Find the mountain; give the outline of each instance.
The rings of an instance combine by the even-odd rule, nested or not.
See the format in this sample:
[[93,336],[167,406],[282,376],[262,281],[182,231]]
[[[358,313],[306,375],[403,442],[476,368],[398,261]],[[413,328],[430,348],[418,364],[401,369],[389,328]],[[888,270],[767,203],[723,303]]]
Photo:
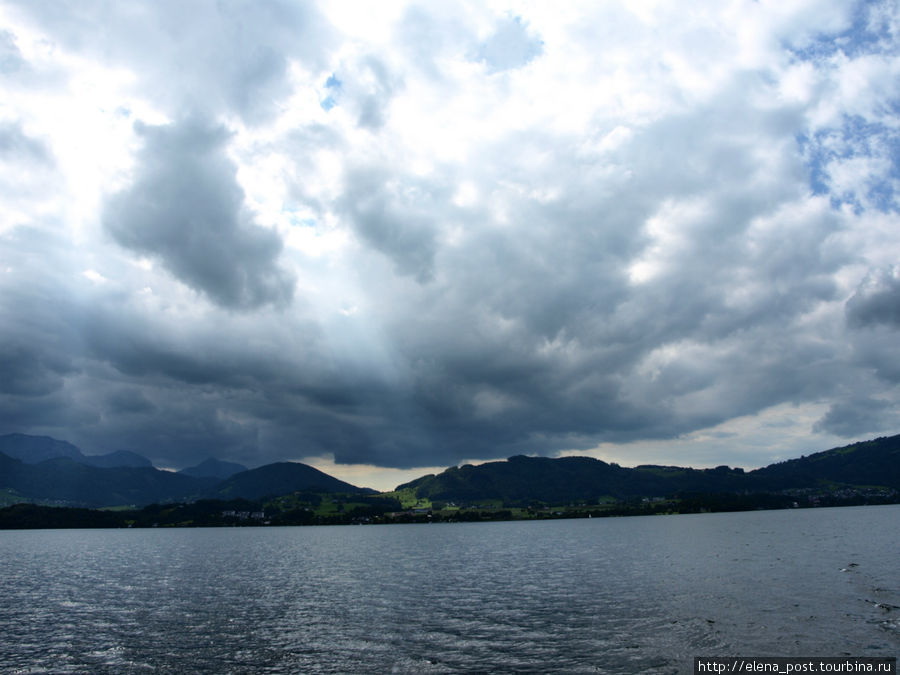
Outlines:
[[[499,500],[511,505],[538,501],[550,504],[591,503],[610,497],[620,500],[703,493],[740,495],[805,490],[818,493],[876,489],[900,491],[900,435],[852,444],[747,472],[725,466],[709,469],[647,465],[629,468],[586,457],[547,458],[518,456],[477,466],[451,467],[437,475],[429,474],[397,488],[411,490],[417,497],[440,501],[471,502],[481,500]],[[103,456],[84,456],[74,445],[50,438],[14,434],[0,437],[0,488],[7,502],[20,496],[26,501],[42,501],[93,507],[191,501],[200,498],[253,500],[302,492],[377,494],[374,490],[356,487],[302,463],[283,462],[235,473],[220,481],[213,473],[243,467],[213,459],[179,473],[157,470],[143,457],[123,451]],[[141,466],[91,466],[90,460],[104,464],[133,463]]]
[[697,469],[648,465],[626,468],[589,458],[573,457],[555,459],[517,456],[503,461],[449,468],[437,475],[430,474],[396,488],[413,490],[417,497],[445,501],[501,500],[505,503],[536,501],[559,503],[578,501],[594,502],[606,495],[620,499],[634,497],[661,497],[687,493],[761,493],[792,489],[834,489],[842,487],[878,487],[900,491],[900,435],[854,444],[775,464],[749,472],[722,466],[712,469]]
[[102,468],[121,467],[152,467],[150,460],[136,453],[124,450],[119,450],[103,455],[86,455],[76,446],[68,442],[44,436],[33,436],[17,433],[0,436],[0,452],[28,464],[35,464],[50,459],[64,457],[80,463]]
[[768,489],[805,488],[831,483],[865,486],[880,486],[900,490],[900,435],[889,437],[882,437],[841,447],[778,463],[756,470],[751,474]]
[[209,458],[197,465],[183,469],[178,472],[180,474],[202,478],[216,478],[220,480],[225,480],[235,474],[247,471],[247,467],[237,463],[224,461],[213,458]]
[[117,451],[106,455],[86,456],[73,444],[48,437],[12,434],[0,437],[0,491],[8,491],[7,502],[21,497],[24,501],[45,501],[76,506],[96,507],[190,501],[201,497],[254,499],[264,496],[278,496],[303,491],[372,494],[376,491],[351,485],[302,463],[282,463],[269,465],[249,471],[239,464],[209,459],[196,466],[177,473],[155,469],[147,458],[129,451]]
[[102,468],[82,463],[67,457],[57,457],[36,463],[27,463],[0,453],[0,489],[11,490],[29,501],[38,500],[93,507],[125,505],[142,505],[156,502],[188,500],[210,488],[215,480],[194,478],[160,470],[150,467],[124,467]]
[[280,462],[235,474],[218,485],[206,496],[218,499],[231,499],[240,498],[253,500],[264,497],[286,495],[295,492],[335,492],[359,494],[376,494],[375,490],[357,487],[333,477],[310,466],[295,462]]
[[43,436],[36,436],[14,433],[0,436],[0,453],[23,462],[32,464],[59,457],[67,457],[76,461],[80,461],[85,457],[80,449],[70,443]]
[[505,461],[491,462],[476,466],[452,467],[437,475],[432,474],[402,485],[396,489],[412,488],[418,497],[434,500],[467,501],[498,499],[506,503],[537,501],[552,503],[567,503],[571,501],[596,501],[604,497],[624,498],[667,494],[676,491],[702,491],[739,490],[746,486],[746,477],[742,470],[725,467],[701,470],[676,467],[646,466],[627,468],[586,457],[570,457],[555,459],[540,457],[514,456]]
[[209,477],[198,477],[144,467],[125,467],[101,468],[78,462],[68,457],[57,457],[32,464],[28,464],[0,453],[0,489],[10,490],[28,500],[59,502],[69,505],[94,507],[126,505],[142,506],[153,503],[191,501],[200,497],[257,499],[266,496],[279,496],[300,491],[375,494],[374,490],[353,486],[304,464],[293,462],[273,464],[235,474],[224,481]]

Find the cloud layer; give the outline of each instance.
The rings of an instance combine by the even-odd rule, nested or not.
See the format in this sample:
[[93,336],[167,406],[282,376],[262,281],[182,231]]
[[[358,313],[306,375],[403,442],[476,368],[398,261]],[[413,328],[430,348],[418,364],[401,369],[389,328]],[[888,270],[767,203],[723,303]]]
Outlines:
[[[167,466],[188,466],[211,454],[250,465],[290,458],[332,457],[336,462],[412,468],[529,453],[588,452],[641,462],[648,443],[672,443],[668,463],[756,464],[868,435],[897,432],[900,372],[898,101],[900,97],[900,18],[894,3],[807,2],[684,5],[411,3],[375,9],[366,4],[250,3],[4,3],[0,8],[0,193],[9,207],[0,219],[0,431],[47,433],[100,453],[126,447]],[[751,452],[726,430],[738,425],[757,448]]]

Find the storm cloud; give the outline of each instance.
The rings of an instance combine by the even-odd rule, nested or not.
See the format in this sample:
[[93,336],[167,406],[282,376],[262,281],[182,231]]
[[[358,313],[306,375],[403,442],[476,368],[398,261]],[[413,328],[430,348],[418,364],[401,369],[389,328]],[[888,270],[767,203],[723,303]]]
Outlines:
[[211,455],[252,466],[289,458],[401,468],[431,467],[519,454],[585,453],[626,463],[758,465],[898,429],[900,341],[897,128],[900,19],[893,4],[818,1],[775,8],[763,3],[686,12],[680,3],[658,3],[652,10],[574,2],[501,11],[455,3],[386,6],[278,3],[6,3],[0,43],[5,98],[0,119],[0,191],[9,206],[0,223],[0,432],[43,433],[76,443],[89,453],[133,449],[163,466],[183,468]]
[[868,276],[853,295],[847,302],[847,316],[851,324],[857,327],[880,324],[895,327],[900,327],[900,267],[893,267],[888,270],[878,270]]
[[236,167],[224,152],[228,136],[224,129],[206,126],[200,121],[190,119],[180,123],[161,127],[138,125],[136,132],[146,143],[138,158],[138,167],[133,184],[126,190],[110,198],[104,214],[105,228],[120,245],[157,259],[179,279],[223,306],[237,308],[254,308],[266,303],[287,304],[293,295],[293,277],[278,266],[277,260],[283,244],[276,233],[256,225],[244,207],[244,194],[236,180]]

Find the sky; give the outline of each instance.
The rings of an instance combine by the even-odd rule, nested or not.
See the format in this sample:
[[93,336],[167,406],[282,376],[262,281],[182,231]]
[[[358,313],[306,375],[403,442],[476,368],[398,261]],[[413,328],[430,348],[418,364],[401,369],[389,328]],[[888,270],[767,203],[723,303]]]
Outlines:
[[558,2],[393,2],[0,0],[0,432],[47,435],[77,444],[88,455],[130,449],[169,469],[184,468],[212,456],[253,467],[280,460],[304,461],[353,483],[383,489],[447,466],[517,455],[584,455],[621,463],[755,467],[900,430],[900,3],[833,0]]

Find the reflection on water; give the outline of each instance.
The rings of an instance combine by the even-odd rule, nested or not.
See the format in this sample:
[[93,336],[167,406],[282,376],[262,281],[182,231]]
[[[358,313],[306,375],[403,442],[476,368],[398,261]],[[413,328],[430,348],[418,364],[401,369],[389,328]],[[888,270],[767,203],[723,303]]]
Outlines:
[[900,610],[890,611],[883,605],[900,605],[900,590],[896,571],[898,506],[535,522],[246,529],[114,530],[0,532],[4,582],[0,590],[0,670],[29,672],[408,673],[480,672],[690,673],[694,655],[897,655],[900,645]]

